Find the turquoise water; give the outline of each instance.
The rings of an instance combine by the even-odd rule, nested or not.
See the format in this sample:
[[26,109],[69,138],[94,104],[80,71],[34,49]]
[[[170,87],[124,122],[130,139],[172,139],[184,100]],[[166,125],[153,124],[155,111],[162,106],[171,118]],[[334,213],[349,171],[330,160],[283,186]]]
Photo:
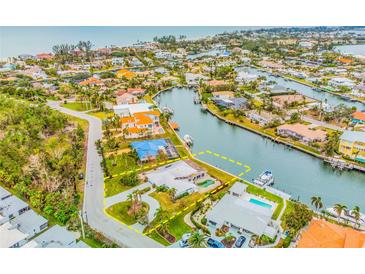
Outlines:
[[202,184],[198,185],[205,188],[215,183],[213,180],[208,180],[204,181]]
[[15,56],[26,53],[30,54],[34,54],[42,52],[52,52],[52,45],[63,43],[76,43],[81,40],[89,40],[94,44],[96,48],[113,45],[122,46],[128,46],[139,41],[152,41],[155,36],[172,35],[178,36],[181,35],[186,35],[188,39],[195,39],[207,36],[211,36],[225,31],[230,32],[238,30],[257,29],[263,27],[230,27],[226,26],[216,27],[108,27],[110,26],[88,27],[0,27],[0,58]]
[[257,205],[267,208],[272,208],[272,205],[266,203],[262,201],[252,198],[248,201],[250,202]]
[[[162,93],[156,98],[156,102],[162,107],[167,106],[174,109],[173,120],[179,124],[180,128],[178,134],[182,137],[186,134],[191,135],[194,140],[193,153],[197,153],[201,151],[210,150],[240,162],[251,167],[251,171],[242,178],[251,181],[257,177],[265,170],[271,170],[275,176],[275,182],[274,187],[289,194],[310,206],[312,196],[321,196],[325,207],[330,207],[337,203],[342,203],[352,209],[357,204],[365,212],[365,174],[354,171],[336,171],[319,159],[301,152],[273,142],[256,134],[221,121],[212,115],[201,111],[201,106],[192,103],[196,95],[191,89],[181,88],[174,88],[173,90]],[[204,154],[197,157],[202,160],[237,175],[244,171],[243,167],[209,154]]]
[[335,51],[342,52],[340,53],[346,54],[357,55],[361,55],[365,56],[365,44],[359,44],[357,45],[344,45],[335,47]]

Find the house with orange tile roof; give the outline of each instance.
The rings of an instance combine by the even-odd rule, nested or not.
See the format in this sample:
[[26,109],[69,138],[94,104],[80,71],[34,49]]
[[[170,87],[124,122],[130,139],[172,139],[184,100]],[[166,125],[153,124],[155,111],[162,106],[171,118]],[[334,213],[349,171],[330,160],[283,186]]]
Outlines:
[[352,63],[352,60],[348,58],[339,58],[338,61],[344,64],[348,64]]
[[298,248],[365,248],[365,233],[355,230],[349,227],[344,227],[334,224],[322,219],[313,219],[310,223],[308,227],[303,231],[297,245]]
[[102,81],[94,77],[91,77],[79,83],[79,85],[84,86],[92,86],[99,85],[103,82]]
[[126,90],[128,91],[126,92],[135,96],[139,96],[137,95],[143,96],[145,94],[146,90],[142,88],[129,88]]
[[160,124],[159,119],[160,113],[155,110],[149,110],[151,111],[137,112],[130,115],[132,116],[121,117],[120,120],[122,130],[125,138],[138,138],[155,135],[165,133],[162,127]]
[[117,79],[118,78],[120,78],[125,77],[129,79],[130,79],[136,76],[137,75],[133,72],[129,71],[125,69],[122,69],[116,72]]
[[207,82],[207,85],[212,87],[216,87],[228,84],[225,82],[227,81],[221,80],[211,80]]
[[127,93],[123,93],[122,95],[117,96],[116,101],[117,105],[130,104],[134,104],[138,103],[138,98],[132,94]]
[[326,131],[325,131],[318,129],[313,129],[310,125],[306,125],[298,123],[294,123],[296,124],[285,124],[278,127],[277,128],[277,133],[282,136],[287,137],[298,139],[302,142],[306,143],[313,142],[318,142],[316,141],[322,142],[326,139],[327,135]]
[[36,55],[36,59],[43,60],[51,60],[53,58],[52,54],[48,53],[41,53]]
[[358,112],[354,112],[352,115],[352,122],[357,123],[365,124],[365,112],[364,112],[356,111]]

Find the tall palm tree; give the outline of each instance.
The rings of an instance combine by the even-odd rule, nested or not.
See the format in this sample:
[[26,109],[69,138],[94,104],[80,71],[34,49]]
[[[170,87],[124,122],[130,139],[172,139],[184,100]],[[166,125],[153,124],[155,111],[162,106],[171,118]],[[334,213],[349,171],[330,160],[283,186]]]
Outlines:
[[352,209],[351,214],[353,216],[356,221],[356,224],[359,228],[360,226],[359,222],[360,218],[360,207],[358,206],[356,206]]
[[323,208],[323,204],[321,198],[322,197],[317,196],[313,196],[312,198],[311,196],[311,203],[314,207],[315,205],[315,207],[317,211]]
[[188,241],[189,246],[192,248],[202,248],[207,247],[207,237],[206,235],[201,233],[198,231],[192,234]]
[[344,211],[345,209],[346,211],[347,207],[346,205],[336,204],[334,205],[334,209],[338,216],[338,220],[340,223],[340,219],[341,215]]

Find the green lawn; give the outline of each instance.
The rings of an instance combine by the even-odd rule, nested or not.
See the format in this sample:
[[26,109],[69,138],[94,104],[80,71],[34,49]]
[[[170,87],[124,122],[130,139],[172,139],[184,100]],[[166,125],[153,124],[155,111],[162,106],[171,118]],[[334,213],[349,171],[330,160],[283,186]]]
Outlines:
[[105,184],[105,197],[109,197],[125,191],[129,189],[133,188],[133,186],[127,186],[120,183],[120,176],[109,179],[111,178],[109,178],[105,179],[104,186]]
[[168,231],[177,239],[175,240],[180,240],[184,234],[192,231],[192,228],[185,223],[184,220],[185,215],[189,213],[189,212],[184,213],[186,214],[182,214],[177,217],[168,223]]
[[107,114],[107,112],[93,111],[88,113],[88,114],[92,116],[94,116],[102,120],[112,117],[114,114],[112,112],[108,112]]
[[170,244],[169,242],[158,233],[155,231],[154,231],[148,235],[150,238],[160,243],[165,246],[169,246]]
[[[125,224],[128,225],[132,225],[136,223],[138,221],[133,217],[135,216],[131,216],[128,214],[128,210],[131,204],[131,202],[129,201],[125,201],[116,204],[106,209],[107,213],[109,214],[118,220],[119,220]],[[143,202],[143,206],[149,208],[148,204]]]
[[90,110],[90,104],[83,103],[79,102],[68,102],[70,103],[62,104],[61,105],[61,106],[75,111],[85,111]]

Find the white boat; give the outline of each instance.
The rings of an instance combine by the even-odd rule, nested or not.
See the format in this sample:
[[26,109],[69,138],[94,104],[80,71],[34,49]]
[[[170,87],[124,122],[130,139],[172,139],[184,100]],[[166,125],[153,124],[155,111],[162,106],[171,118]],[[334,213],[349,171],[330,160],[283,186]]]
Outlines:
[[166,114],[173,114],[174,113],[173,109],[170,108],[166,106],[167,107],[163,107],[162,110],[162,112]]
[[253,179],[253,182],[258,185],[262,187],[266,186],[270,186],[274,184],[274,177],[271,171],[267,170],[262,173],[255,179]]
[[191,136],[186,134],[186,136],[185,134],[183,138],[185,142],[188,146],[194,145],[193,144],[193,140]]

